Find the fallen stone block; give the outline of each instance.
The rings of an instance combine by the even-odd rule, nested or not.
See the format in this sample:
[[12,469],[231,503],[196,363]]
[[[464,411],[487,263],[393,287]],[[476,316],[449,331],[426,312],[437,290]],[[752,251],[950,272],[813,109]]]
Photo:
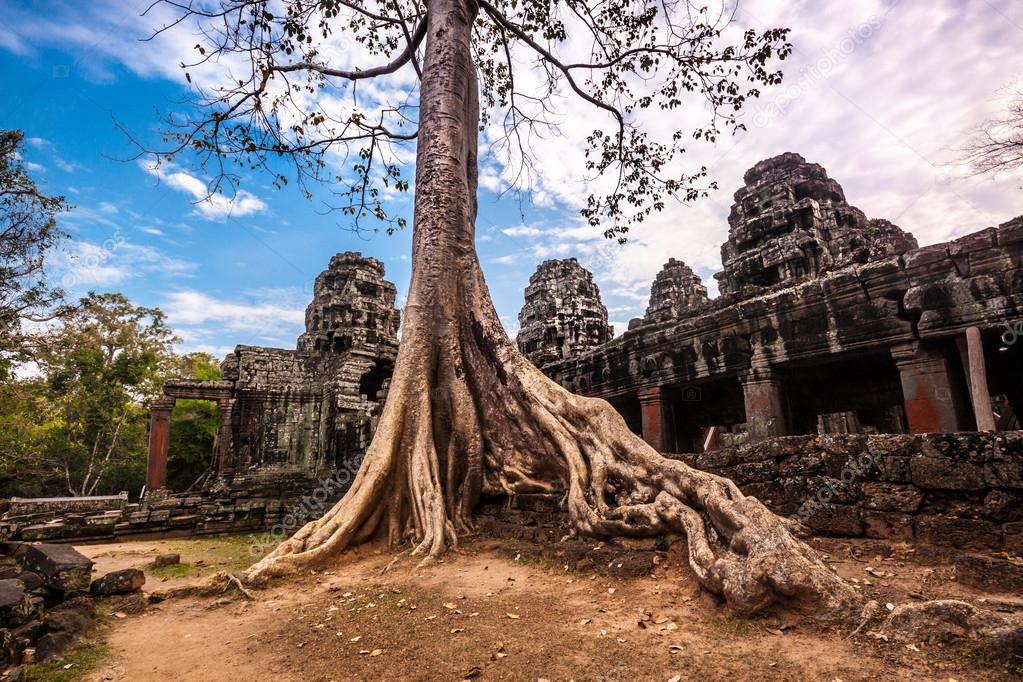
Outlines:
[[22,544],[15,553],[15,557],[26,570],[36,573],[43,579],[44,584],[48,587],[66,592],[87,592],[91,582],[91,573],[93,562],[73,548],[67,545],[39,544]]
[[70,647],[75,637],[71,633],[65,632],[51,632],[42,636],[37,640],[35,648],[36,652],[35,656],[38,663],[46,663],[61,657]]
[[161,567],[173,565],[180,563],[180,555],[175,553],[167,553],[159,555],[154,559],[153,564],[154,567]]
[[981,555],[963,554],[955,557],[956,581],[987,591],[1006,592],[1019,594],[1023,592],[1023,565],[1005,559]]
[[108,573],[102,577],[93,581],[90,588],[90,592],[95,595],[108,595],[125,594],[140,591],[146,580],[143,571],[135,568],[128,568]]
[[16,579],[0,580],[0,627],[7,628],[13,628],[27,621],[34,614],[34,609],[22,582]]

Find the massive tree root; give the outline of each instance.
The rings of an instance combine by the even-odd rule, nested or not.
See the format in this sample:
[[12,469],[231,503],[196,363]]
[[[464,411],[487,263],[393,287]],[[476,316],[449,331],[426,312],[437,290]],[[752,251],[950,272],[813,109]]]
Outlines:
[[559,483],[567,492],[567,507],[573,527],[583,535],[599,537],[683,534],[688,544],[688,559],[700,583],[744,615],[777,603],[809,606],[824,620],[850,620],[858,617],[863,603],[858,593],[836,576],[811,549],[793,537],[782,520],[729,481],[662,457],[629,429],[607,402],[573,395],[547,378],[517,351],[503,330],[482,277],[474,246],[476,180],[477,88],[468,43],[475,7],[465,0],[436,0],[430,3],[418,146],[413,271],[401,345],[389,394],[373,441],[348,494],[322,518],[310,523],[250,569],[246,577],[255,581],[324,562],[370,538],[386,537],[393,543],[416,542],[415,553],[430,559],[457,545],[458,537],[472,531],[472,512],[484,490],[509,493],[552,492]]

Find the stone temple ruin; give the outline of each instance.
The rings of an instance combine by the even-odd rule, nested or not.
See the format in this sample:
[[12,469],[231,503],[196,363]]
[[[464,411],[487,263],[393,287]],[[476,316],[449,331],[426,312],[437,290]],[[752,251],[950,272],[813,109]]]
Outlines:
[[607,310],[600,300],[599,290],[588,271],[581,267],[575,257],[563,260],[549,260],[542,263],[531,277],[525,293],[525,303],[518,316],[520,328],[517,338],[518,348],[538,366],[603,345],[613,338],[613,329],[608,324]]
[[[1023,435],[1019,432],[1023,403],[1023,277],[1023,217],[947,242],[919,248],[914,237],[886,220],[871,220],[846,201],[842,187],[821,168],[790,152],[761,162],[744,174],[745,185],[735,193],[718,281],[720,296],[711,300],[693,270],[672,257],[654,280],[646,316],[632,320],[626,333],[600,346],[571,353],[556,343],[518,345],[546,374],[576,393],[608,399],[635,432],[657,449],[729,477],[783,514],[797,513],[811,528],[830,533],[1023,548]],[[571,326],[572,309],[566,307],[530,324]],[[594,288],[587,309],[604,309]],[[823,489],[827,504],[810,504]],[[547,262],[537,271],[557,271],[557,264]],[[868,466],[856,464],[863,452],[870,454]]]
[[[608,399],[634,431],[663,453],[733,479],[742,489],[818,532],[1023,551],[1023,335],[1023,217],[944,243],[919,248],[915,237],[886,220],[872,219],[847,202],[843,189],[822,167],[790,152],[761,162],[747,172],[730,211],[716,298],[711,299],[698,274],[674,256],[654,278],[646,314],[615,339],[597,285],[576,259],[544,261],[530,279],[519,321],[518,348],[548,375],[573,392]],[[396,354],[398,318],[394,286],[384,280],[382,263],[349,252],[335,256],[318,280],[297,350],[240,346],[224,361],[220,382],[167,381],[164,399],[153,405],[147,493],[141,504],[129,504],[124,496],[75,501],[13,501],[0,533],[28,539],[108,537],[140,533],[206,533],[280,527],[294,531],[298,505],[315,497],[317,514],[342,493],[370,438]],[[210,470],[191,492],[175,495],[164,490],[171,409],[177,397],[216,400],[223,420]],[[537,533],[560,537],[559,500],[521,494],[509,501],[483,500],[483,528],[496,528],[496,516],[518,509]]]
[[[94,539],[169,532],[208,533],[270,528],[282,522],[291,533],[301,522],[291,510],[302,500],[315,502],[315,510],[303,509],[303,514],[321,513],[346,490],[370,441],[397,353],[399,320],[393,284],[384,280],[383,263],[348,251],[334,256],[315,282],[313,298],[306,311],[305,329],[294,350],[239,345],[222,363],[220,381],[167,380],[163,397],[152,404],[146,491],[141,504],[129,504],[126,496],[40,500],[12,500],[10,510],[0,522],[0,534],[28,540],[69,538]],[[211,400],[218,404],[221,424],[209,470],[188,492],[175,494],[165,490],[171,415],[177,398]]]

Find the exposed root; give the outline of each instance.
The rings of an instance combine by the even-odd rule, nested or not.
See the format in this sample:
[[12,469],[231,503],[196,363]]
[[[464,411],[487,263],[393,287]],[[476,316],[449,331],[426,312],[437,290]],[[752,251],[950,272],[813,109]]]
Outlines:
[[219,571],[206,577],[188,584],[148,593],[148,599],[153,602],[158,602],[173,599],[192,597],[210,597],[222,595],[227,592],[233,587],[248,600],[256,600],[255,595],[245,587],[242,581],[244,574],[238,573],[229,573],[225,571]]
[[247,589],[236,575],[232,574],[228,574],[227,577],[228,582],[223,591],[226,592],[232,585],[243,595],[250,600],[255,600],[254,595]]

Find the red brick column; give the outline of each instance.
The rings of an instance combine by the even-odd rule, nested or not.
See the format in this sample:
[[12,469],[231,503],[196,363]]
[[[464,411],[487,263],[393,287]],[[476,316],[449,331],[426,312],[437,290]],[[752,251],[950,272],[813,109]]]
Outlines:
[[742,380],[747,426],[750,442],[757,442],[775,437],[789,435],[785,407],[782,396],[782,383],[779,377],[759,372]]
[[659,387],[639,389],[639,398],[641,405],[643,439],[650,445],[659,452],[666,452],[674,446],[672,434],[671,407],[665,391]]
[[147,490],[158,490],[166,487],[167,469],[167,460],[171,414],[175,404],[175,399],[163,397],[154,400],[151,406],[151,416],[148,451],[146,486]]
[[944,354],[939,349],[929,348],[917,342],[893,347],[891,352],[900,373],[904,404],[910,433],[948,433],[957,431],[959,427],[948,364]]

